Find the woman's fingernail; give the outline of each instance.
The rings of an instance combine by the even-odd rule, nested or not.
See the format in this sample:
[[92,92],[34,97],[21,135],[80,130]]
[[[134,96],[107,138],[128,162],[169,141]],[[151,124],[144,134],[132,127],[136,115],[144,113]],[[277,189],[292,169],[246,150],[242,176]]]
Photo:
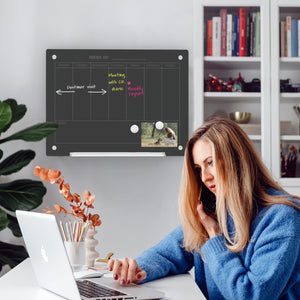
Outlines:
[[198,205],[202,204],[201,203],[201,200],[198,200]]
[[130,284],[130,280],[127,280],[127,284]]
[[141,279],[142,278],[141,274],[138,274],[137,277],[137,279]]
[[118,275],[116,274],[112,277],[116,280],[118,279]]
[[125,280],[123,278],[121,281],[122,286],[123,285],[125,284]]

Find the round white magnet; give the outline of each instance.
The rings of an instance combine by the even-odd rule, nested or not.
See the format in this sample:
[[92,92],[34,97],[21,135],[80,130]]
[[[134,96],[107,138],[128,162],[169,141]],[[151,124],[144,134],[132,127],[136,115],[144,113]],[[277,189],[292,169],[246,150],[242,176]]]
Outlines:
[[164,126],[163,122],[159,121],[157,122],[156,122],[155,126],[157,130],[162,130]]
[[136,133],[139,131],[139,126],[134,124],[134,126],[133,124],[130,128],[130,131],[135,134]]

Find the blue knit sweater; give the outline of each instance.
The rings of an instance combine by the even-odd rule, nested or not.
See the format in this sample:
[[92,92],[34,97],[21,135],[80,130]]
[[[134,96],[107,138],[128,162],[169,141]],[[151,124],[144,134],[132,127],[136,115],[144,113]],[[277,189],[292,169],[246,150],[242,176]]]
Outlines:
[[[139,266],[147,272],[147,277],[144,282],[152,280],[172,274],[179,274],[189,271],[194,265],[195,281],[207,299],[235,299],[239,300],[246,299],[296,299],[300,300],[300,211],[287,205],[275,204],[260,211],[252,223],[251,228],[251,241],[243,251],[238,253],[229,252],[225,245],[223,236],[216,236],[208,240],[201,248],[205,261],[205,263],[197,252],[192,253],[188,252],[182,247],[183,237],[182,227],[178,227],[158,244],[143,253],[136,259]],[[230,233],[234,228],[232,219],[228,225]],[[269,194],[281,194],[281,192],[270,190]]]

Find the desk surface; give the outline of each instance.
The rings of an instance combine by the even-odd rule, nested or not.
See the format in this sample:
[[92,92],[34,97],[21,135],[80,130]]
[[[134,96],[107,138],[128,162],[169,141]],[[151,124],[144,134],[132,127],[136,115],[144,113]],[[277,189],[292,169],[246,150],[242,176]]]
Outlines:
[[[1,298],[13,300],[14,299],[29,299],[33,300],[38,299],[45,300],[64,299],[39,287],[36,281],[31,265],[30,259],[28,258],[6,274],[0,278],[0,284]],[[172,276],[146,283],[145,286],[160,290],[165,292],[166,296],[163,300],[183,300],[187,299],[192,300],[200,300],[205,298],[194,281],[191,275],[187,274]]]

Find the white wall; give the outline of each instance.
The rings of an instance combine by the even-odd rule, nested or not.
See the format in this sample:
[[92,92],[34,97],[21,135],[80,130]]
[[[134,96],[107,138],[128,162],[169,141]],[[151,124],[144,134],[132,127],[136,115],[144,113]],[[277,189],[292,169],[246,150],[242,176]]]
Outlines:
[[[193,25],[193,15],[192,0],[35,0],[1,0],[0,11],[0,99],[13,98],[27,106],[28,110],[26,116],[9,130],[10,134],[15,131],[36,123],[45,121],[46,110],[45,90],[46,86],[45,53],[47,48],[90,49],[188,49],[192,55]],[[126,256],[134,257],[144,249],[156,243],[179,223],[177,211],[178,196],[183,158],[179,157],[155,158],[87,158],[47,157],[45,153],[45,141],[36,143],[12,142],[3,146],[4,157],[21,148],[35,150],[37,155],[34,161],[19,173],[11,175],[9,179],[26,178],[37,179],[31,172],[36,165],[61,170],[71,186],[71,192],[82,193],[86,188],[96,195],[96,209],[103,221],[97,236],[99,243],[97,249],[102,257],[112,250],[118,257]],[[55,203],[68,205],[58,192],[58,187],[46,183],[47,191],[44,202],[38,210]],[[0,240],[12,241],[11,233],[6,231],[0,234]],[[190,86],[190,103],[192,95]],[[194,110],[191,104],[190,113]],[[188,123],[193,124],[192,118]],[[192,79],[190,68],[190,80]]]

